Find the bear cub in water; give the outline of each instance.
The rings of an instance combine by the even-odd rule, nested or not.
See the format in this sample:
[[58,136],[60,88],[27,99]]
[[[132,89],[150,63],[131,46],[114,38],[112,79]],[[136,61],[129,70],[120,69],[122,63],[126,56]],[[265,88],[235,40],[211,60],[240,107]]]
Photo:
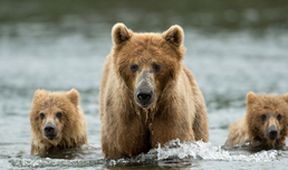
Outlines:
[[42,89],[35,91],[32,103],[32,108],[30,114],[30,121],[32,132],[32,138],[31,155],[43,155],[59,151],[64,149],[75,148],[87,143],[86,121],[85,120],[84,115],[80,107],[79,102],[80,95],[76,89],[72,89],[67,92],[50,92]]
[[236,146],[240,146],[248,144],[250,151],[256,151],[274,149],[280,149],[284,148],[285,144],[285,139],[287,135],[288,115],[288,94],[282,95],[258,95],[252,92],[249,92],[246,98],[247,110],[245,116],[241,119],[231,125],[229,129],[229,133],[228,138],[225,144],[225,148],[231,148]]

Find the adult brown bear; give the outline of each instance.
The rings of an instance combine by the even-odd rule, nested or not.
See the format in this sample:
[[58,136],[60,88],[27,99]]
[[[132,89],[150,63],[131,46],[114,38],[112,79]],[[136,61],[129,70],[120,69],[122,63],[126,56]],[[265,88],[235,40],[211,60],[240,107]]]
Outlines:
[[112,32],[113,47],[111,53],[108,55],[103,74],[100,90],[100,100],[102,149],[106,158],[111,159],[134,156],[142,152],[146,152],[151,148],[177,138],[183,141],[191,141],[202,140],[207,142],[208,138],[208,130],[207,115],[205,103],[203,96],[191,72],[183,65],[184,49],[184,34],[182,28],[177,25],[172,26],[166,31],[162,33],[136,33],[129,29],[123,23],[118,23],[113,27]]

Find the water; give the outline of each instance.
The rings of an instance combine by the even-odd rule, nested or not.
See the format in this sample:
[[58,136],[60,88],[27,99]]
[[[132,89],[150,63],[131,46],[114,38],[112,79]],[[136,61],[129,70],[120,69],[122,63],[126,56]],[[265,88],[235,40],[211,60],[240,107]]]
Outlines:
[[[277,151],[273,150],[256,153],[250,153],[244,150],[234,150],[228,151],[221,149],[227,137],[229,124],[242,116],[245,111],[244,99],[247,92],[251,90],[256,92],[283,93],[288,91],[288,32],[285,28],[285,15],[281,15],[287,8],[286,4],[282,5],[277,2],[275,6],[264,3],[261,7],[253,8],[254,2],[247,7],[239,5],[236,11],[229,11],[227,7],[218,6],[212,9],[209,5],[200,10],[203,4],[197,2],[191,13],[188,9],[181,11],[182,5],[177,5],[176,13],[164,9],[160,11],[153,11],[161,5],[157,4],[151,9],[145,5],[138,11],[134,4],[123,7],[123,4],[114,4],[113,10],[99,9],[110,5],[102,2],[95,12],[89,6],[90,2],[81,6],[74,14],[75,4],[68,4],[69,8],[65,12],[63,5],[59,5],[59,10],[55,5],[48,3],[40,3],[30,0],[27,4],[35,4],[26,8],[22,8],[15,11],[13,7],[26,7],[19,2],[1,1],[7,8],[0,7],[0,139],[0,169],[97,169],[160,169],[164,168],[195,169],[285,169],[288,165],[288,151]],[[155,148],[146,154],[142,154],[132,159],[124,159],[109,161],[104,160],[100,146],[100,127],[98,107],[98,91],[103,63],[111,47],[110,29],[115,21],[126,21],[127,25],[138,31],[162,31],[172,24],[179,23],[185,28],[185,43],[187,50],[185,62],[193,71],[206,98],[209,114],[209,124],[210,142],[206,144],[200,141],[195,143],[182,143],[176,140],[161,148]],[[68,90],[73,87],[77,88],[81,94],[81,104],[85,112],[88,125],[89,145],[77,150],[67,151],[58,155],[53,155],[49,158],[30,157],[30,149],[31,135],[28,115],[34,90],[38,88],[43,88],[51,90]],[[233,17],[240,17],[237,15],[246,16],[243,21],[233,23]],[[271,15],[260,15],[263,10],[269,10]],[[146,10],[152,11],[147,17],[142,16]],[[149,21],[150,25],[140,25]],[[223,16],[219,11],[225,9]],[[171,4],[170,0],[165,6]],[[113,17],[116,13],[121,15]],[[243,11],[237,14],[237,10]],[[168,16],[172,19],[164,19]],[[66,2],[62,0],[60,4]]]

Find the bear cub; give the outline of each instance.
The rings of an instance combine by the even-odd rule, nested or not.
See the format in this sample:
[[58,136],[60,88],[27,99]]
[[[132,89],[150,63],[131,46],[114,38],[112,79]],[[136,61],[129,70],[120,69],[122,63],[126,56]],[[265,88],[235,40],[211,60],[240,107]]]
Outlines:
[[51,92],[39,89],[35,91],[32,103],[32,108],[30,114],[30,121],[32,133],[32,138],[31,155],[37,155],[42,156],[66,149],[75,148],[87,143],[86,120],[85,122],[84,114],[81,110],[79,103],[80,95],[76,89],[72,89],[67,92]]
[[245,116],[241,119],[231,125],[229,129],[229,135],[224,147],[232,148],[238,146],[248,145],[249,150],[254,151],[266,150],[273,149],[282,149],[285,145],[285,139],[287,135],[288,111],[288,95],[258,95],[252,92],[248,92],[246,99],[247,109]]

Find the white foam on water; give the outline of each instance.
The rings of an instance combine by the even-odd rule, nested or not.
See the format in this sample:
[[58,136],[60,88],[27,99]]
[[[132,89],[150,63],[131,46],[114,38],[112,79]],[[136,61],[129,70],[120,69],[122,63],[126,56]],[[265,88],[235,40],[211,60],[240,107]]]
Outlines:
[[281,153],[280,152],[275,150],[263,151],[251,154],[250,153],[246,153],[244,154],[240,152],[236,154],[234,153],[236,152],[228,151],[223,149],[219,146],[214,146],[210,143],[206,143],[202,141],[198,141],[194,143],[188,142],[180,142],[180,140],[175,140],[171,141],[163,147],[160,146],[160,144],[156,150],[157,154],[157,160],[175,159],[175,158],[179,159],[183,159],[187,158],[205,160],[210,160],[233,161],[251,161],[260,162],[258,161],[264,162],[276,160]]
[[[91,155],[86,156],[81,159],[61,159],[41,158],[37,157],[29,158],[13,158],[9,160],[10,164],[15,167],[28,167],[32,168],[55,167],[83,167],[106,166],[141,165],[172,166],[185,165],[191,163],[195,160],[220,161],[235,161],[258,162],[267,162],[276,160],[282,155],[282,151],[271,150],[267,151],[263,151],[255,153],[250,153],[246,151],[242,151],[236,150],[230,151],[222,149],[220,146],[214,146],[210,143],[206,143],[202,141],[192,142],[182,142],[178,140],[173,140],[162,146],[159,145],[158,148],[152,149],[148,153],[144,154],[140,154],[133,158],[124,158],[116,160],[104,160],[101,156],[101,158],[92,157],[91,160]],[[96,153],[91,152],[92,154]]]
[[24,167],[35,168],[54,167],[79,167],[77,168],[84,167],[92,167],[98,165],[104,164],[104,161],[100,159],[98,160],[83,160],[79,159],[75,160],[55,159],[46,158],[40,159],[24,159],[17,158],[13,159],[10,159],[9,161],[12,166],[17,167]]
[[9,159],[9,163],[14,167],[24,167],[35,168],[56,167],[75,167],[79,168],[88,167],[92,167],[106,164],[101,154],[101,148],[98,147],[94,145],[88,144],[90,145],[83,145],[80,149],[72,150],[74,149],[64,151],[59,154],[60,155],[55,154],[47,156],[48,157],[42,158],[37,156],[23,155],[20,157],[13,157]]

